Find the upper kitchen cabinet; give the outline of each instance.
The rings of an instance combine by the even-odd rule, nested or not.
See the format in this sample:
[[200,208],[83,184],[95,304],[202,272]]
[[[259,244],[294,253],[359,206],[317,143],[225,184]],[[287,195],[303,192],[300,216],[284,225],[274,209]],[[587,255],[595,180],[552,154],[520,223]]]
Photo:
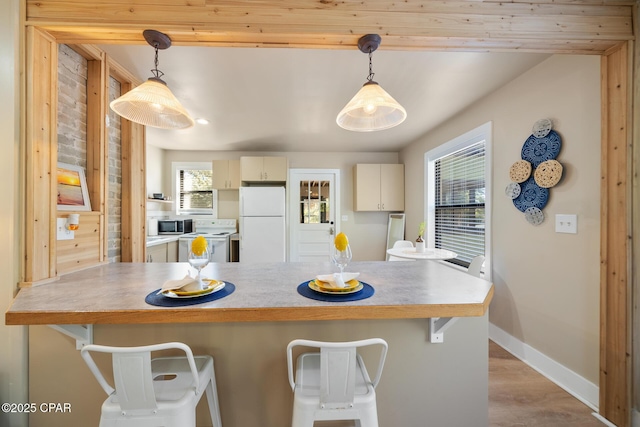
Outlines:
[[285,182],[287,179],[288,162],[286,157],[261,157],[245,156],[240,158],[240,167],[241,181],[252,182]]
[[237,190],[240,186],[240,160],[213,160],[212,171],[212,176],[213,188],[219,190]]
[[404,164],[356,164],[354,168],[354,211],[404,211]]

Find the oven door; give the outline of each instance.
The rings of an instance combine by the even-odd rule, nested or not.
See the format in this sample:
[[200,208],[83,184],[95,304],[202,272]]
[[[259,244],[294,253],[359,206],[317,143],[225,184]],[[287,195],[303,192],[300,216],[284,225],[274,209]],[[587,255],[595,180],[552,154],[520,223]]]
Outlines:
[[213,238],[207,238],[209,245],[209,250],[211,254],[211,261],[221,263],[229,262],[228,238],[215,237]]

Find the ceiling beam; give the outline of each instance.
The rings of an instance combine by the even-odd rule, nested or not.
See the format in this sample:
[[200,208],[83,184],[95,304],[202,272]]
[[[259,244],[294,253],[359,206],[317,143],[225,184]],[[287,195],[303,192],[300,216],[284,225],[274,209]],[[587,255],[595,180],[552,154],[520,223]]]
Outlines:
[[229,0],[93,0],[26,0],[26,23],[47,30],[61,43],[96,43],[145,44],[141,31],[151,28],[167,33],[175,45],[229,46],[238,47],[283,47],[353,49],[361,35],[374,32],[383,36],[381,48],[398,50],[533,51],[600,54],[622,42],[633,39],[632,11],[633,1],[573,0],[565,3],[548,0],[501,2],[470,0],[448,1],[406,1],[394,2],[379,0],[259,0],[251,1]]

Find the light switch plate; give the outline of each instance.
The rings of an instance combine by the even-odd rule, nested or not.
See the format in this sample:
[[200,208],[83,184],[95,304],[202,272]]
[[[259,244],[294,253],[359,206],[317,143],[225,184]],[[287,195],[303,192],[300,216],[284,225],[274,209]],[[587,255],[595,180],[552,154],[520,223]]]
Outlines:
[[577,215],[573,214],[555,214],[555,231],[558,233],[564,233],[577,234]]
[[66,228],[66,218],[57,218],[57,240],[73,240],[74,238],[74,231],[68,230]]
[[348,221],[348,215],[342,215],[341,217],[341,221],[345,222]]

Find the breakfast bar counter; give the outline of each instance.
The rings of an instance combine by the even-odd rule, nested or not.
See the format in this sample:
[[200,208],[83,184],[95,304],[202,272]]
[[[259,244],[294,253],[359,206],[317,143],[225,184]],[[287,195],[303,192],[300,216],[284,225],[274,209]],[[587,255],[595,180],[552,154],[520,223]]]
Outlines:
[[[372,287],[373,294],[358,300],[319,301],[299,294],[316,275],[333,273],[337,268],[329,263],[211,264],[203,269],[203,277],[225,281],[232,293],[207,303],[198,297],[194,305],[166,307],[148,304],[144,299],[157,292],[167,280],[183,278],[190,269],[187,263],[109,264],[66,275],[56,282],[20,290],[4,317],[8,325],[29,325],[29,399],[34,402],[62,402],[71,404],[72,411],[62,414],[37,412],[29,415],[30,426],[63,427],[74,425],[98,425],[101,404],[106,396],[91,374],[80,356],[75,339],[59,332],[61,327],[91,329],[93,343],[116,346],[133,346],[175,341],[189,345],[195,354],[211,354],[214,358],[223,427],[283,427],[291,424],[293,395],[287,379],[286,346],[292,339],[302,338],[321,341],[347,341],[378,337],[388,342],[389,350],[380,383],[376,390],[379,426],[459,426],[488,427],[488,308],[493,295],[493,284],[439,262],[350,262],[345,271],[360,273],[358,280]],[[440,341],[433,341],[430,326],[435,317],[442,319],[453,318]],[[207,405],[202,401],[197,410],[198,425],[207,426]],[[96,362],[105,369],[111,364],[105,357]],[[368,366],[374,354],[364,351],[363,357]]]
[[357,280],[370,284],[376,292],[370,298],[347,302],[322,302],[303,297],[296,290],[298,285],[314,278],[319,274],[331,273],[336,269],[329,263],[278,263],[248,264],[236,263],[210,264],[201,272],[205,277],[233,283],[236,287],[233,293],[219,300],[182,307],[159,307],[145,303],[145,296],[161,287],[166,280],[184,278],[190,268],[187,263],[113,263],[65,275],[58,281],[41,286],[21,289],[6,314],[6,325],[67,324],[120,324],[289,321],[455,317],[484,316],[493,295],[493,286],[488,282],[439,263],[383,262],[354,262],[348,265],[348,271],[361,273]]

